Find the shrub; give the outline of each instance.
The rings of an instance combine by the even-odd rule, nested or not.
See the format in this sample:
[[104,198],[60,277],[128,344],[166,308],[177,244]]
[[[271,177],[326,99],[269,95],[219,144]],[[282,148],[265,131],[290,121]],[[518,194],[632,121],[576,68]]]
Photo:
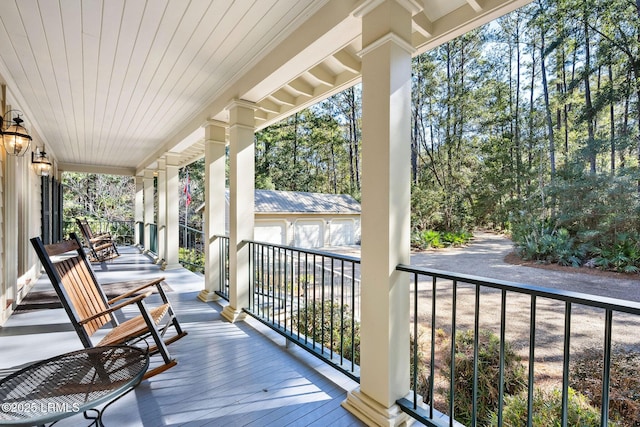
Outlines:
[[[338,357],[342,354],[345,359],[351,360],[352,350],[354,355],[354,363],[359,366],[360,358],[360,324],[358,321],[352,322],[352,309],[347,305],[341,305],[330,300],[323,301],[316,301],[311,303],[297,313],[294,317],[296,320],[299,317],[298,329],[301,333],[314,340],[326,348],[332,350]],[[352,330],[354,338],[352,342]],[[342,312],[342,323],[340,316]]]
[[[488,422],[492,411],[496,410],[498,406],[500,361],[500,338],[491,331],[481,330],[479,334],[478,353],[478,387],[477,420],[482,424]],[[456,332],[455,361],[455,382],[454,386],[455,398],[454,407],[455,413],[453,418],[466,425],[471,424],[473,402],[474,336],[472,330]],[[510,344],[506,341],[504,359],[504,393],[509,394],[516,394],[526,387],[527,379],[525,368],[519,357],[512,349]],[[449,381],[451,377],[451,358],[449,352],[445,352],[444,359],[445,366],[444,373]],[[447,395],[448,402],[451,395]]]
[[[532,425],[536,427],[555,427],[561,425],[562,392],[557,389],[547,392],[536,389],[534,393]],[[568,414],[567,425],[585,427],[600,427],[600,415],[599,410],[590,405],[587,398],[569,387],[568,404],[567,410]],[[515,427],[526,426],[528,413],[527,402],[527,392],[507,397],[503,411],[503,426],[508,427]],[[498,426],[498,416],[494,411],[491,416],[490,426]],[[610,422],[611,427],[617,425]]]
[[461,246],[469,242],[472,237],[472,233],[465,231],[459,231],[453,232],[451,231],[441,232],[433,230],[425,230],[421,232],[415,233],[414,232],[412,246],[422,249],[432,248],[437,249],[449,246]]
[[[640,353],[629,351],[618,347],[612,351],[610,376],[610,393],[609,397],[610,415],[613,419],[619,420],[626,425],[640,426],[640,378],[638,374],[640,370]],[[602,392],[603,352],[595,349],[586,349],[572,357],[571,374],[571,386],[588,397],[591,404],[601,408]]]
[[204,254],[200,251],[193,249],[179,248],[179,262],[185,265],[184,267],[193,272],[197,272],[204,273]]
[[[416,381],[417,385],[416,389],[418,394],[422,396],[424,402],[428,402],[430,399],[430,385],[429,366],[427,362],[430,356],[430,337],[426,336],[427,329],[420,325],[418,325],[417,348],[417,377]],[[410,331],[410,367],[413,367],[414,359],[414,346],[417,344],[413,334],[413,330]],[[413,370],[410,374],[411,376],[410,387],[413,391],[414,385]],[[442,330],[438,330],[438,334],[442,334]]]

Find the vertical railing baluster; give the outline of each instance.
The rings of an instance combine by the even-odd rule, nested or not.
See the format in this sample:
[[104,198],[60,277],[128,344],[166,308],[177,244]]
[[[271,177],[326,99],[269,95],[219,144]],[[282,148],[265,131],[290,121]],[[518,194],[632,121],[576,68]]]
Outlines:
[[450,426],[453,427],[453,421],[455,417],[455,365],[456,343],[456,319],[457,297],[457,280],[453,280],[452,297],[452,310],[451,343],[451,360],[450,385],[450,397],[449,408]]
[[418,380],[418,344],[419,346],[418,337],[418,274],[414,272],[414,280],[413,291],[414,295],[413,308],[413,333],[414,337],[413,342],[413,364],[412,368],[413,382],[413,407],[415,410],[418,406],[417,400]]
[[562,413],[561,422],[562,427],[567,427],[568,419],[568,398],[569,376],[570,352],[570,341],[571,319],[571,302],[565,302],[565,314],[564,337],[563,371],[562,392]]
[[341,260],[341,289],[340,294],[341,298],[340,319],[340,363],[343,364],[343,360],[344,354],[343,355],[344,345],[344,260]]
[[475,287],[475,296],[474,319],[474,342],[473,379],[472,402],[472,418],[471,416],[472,427],[476,427],[477,419],[478,393],[478,366],[479,344],[479,323],[480,301],[480,286],[476,284]]
[[325,261],[324,260],[324,256],[321,256],[322,264],[320,277],[321,279],[321,304],[320,311],[321,333],[321,354],[324,354],[324,318],[325,284],[325,277],[324,266]]
[[356,316],[355,297],[356,290],[355,287],[355,263],[351,261],[351,278],[352,290],[351,299],[352,303],[351,328],[351,371],[353,372],[355,369],[355,347],[356,349],[355,340],[355,320]]
[[537,306],[536,295],[531,295],[530,322],[529,354],[528,392],[527,395],[527,410],[528,414],[527,419],[527,427],[533,427],[533,410],[534,388],[534,381],[535,347],[536,323],[536,316]]
[[612,342],[612,310],[607,308],[605,315],[605,326],[604,349],[602,391],[601,414],[601,426],[605,427],[608,425],[609,413],[609,401],[610,379],[611,358],[612,354],[611,350]]
[[312,323],[311,330],[314,331],[313,336],[313,347],[315,351],[316,345],[316,333],[315,335],[316,327],[316,303],[317,299],[316,294],[316,284],[318,275],[316,273],[316,256],[317,255],[313,254],[313,304],[311,308],[312,313],[313,317],[311,319]]
[[[304,329],[305,333],[304,334],[304,341],[306,345],[308,341],[308,319],[309,315],[308,304],[308,296],[306,291],[305,293],[305,306],[304,310],[305,314],[304,318],[305,322]],[[309,254],[305,253],[305,281],[307,284],[307,289],[308,287],[308,255]],[[315,287],[314,289],[314,294],[315,292]]]
[[498,403],[498,408],[497,412],[498,418],[498,426],[503,426],[503,421],[504,394],[505,392],[504,388],[505,378],[505,363],[506,329],[506,290],[503,289],[501,293],[500,342],[499,374]]
[[[334,259],[331,257],[330,266],[331,264],[330,275],[330,319],[329,346],[330,358],[333,358],[334,351],[333,347],[334,311]],[[324,257],[323,259],[323,273],[324,271]]]
[[431,313],[431,337],[430,360],[430,364],[429,371],[430,369],[429,382],[429,415],[432,419],[434,415],[434,387],[435,382],[434,378],[435,372],[435,354],[436,332],[436,292],[437,278],[432,275],[432,290]]

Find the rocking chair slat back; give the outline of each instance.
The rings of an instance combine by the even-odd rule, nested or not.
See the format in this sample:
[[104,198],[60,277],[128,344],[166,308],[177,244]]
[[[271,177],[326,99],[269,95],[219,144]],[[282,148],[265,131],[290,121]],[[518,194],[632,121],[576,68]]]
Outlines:
[[[56,270],[67,293],[70,302],[75,308],[81,318],[88,318],[109,308],[101,289],[97,286],[87,285],[92,283],[92,273],[88,271],[86,263],[78,256],[76,256],[53,263]],[[111,316],[106,315],[100,317],[85,324],[83,326],[88,335],[91,336],[100,328],[111,321]]]

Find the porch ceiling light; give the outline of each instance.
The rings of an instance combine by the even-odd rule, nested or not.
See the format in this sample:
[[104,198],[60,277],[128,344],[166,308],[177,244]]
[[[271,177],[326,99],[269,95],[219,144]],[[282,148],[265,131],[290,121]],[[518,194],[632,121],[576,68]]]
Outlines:
[[0,135],[7,154],[14,156],[23,156],[29,148],[32,138],[22,124],[24,121],[21,117],[22,113],[17,110],[9,110],[4,117],[0,116]]
[[52,168],[52,164],[48,158],[45,151],[44,152],[44,146],[41,152],[39,148],[36,148],[36,151],[31,153],[32,157],[32,165],[35,171],[38,176],[48,176],[50,173]]

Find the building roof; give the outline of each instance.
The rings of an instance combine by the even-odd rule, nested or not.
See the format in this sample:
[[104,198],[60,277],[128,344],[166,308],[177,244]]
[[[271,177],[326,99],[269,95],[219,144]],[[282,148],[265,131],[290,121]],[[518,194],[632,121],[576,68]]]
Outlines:
[[[299,192],[272,190],[259,190],[255,189],[255,213],[311,213],[360,214],[361,210],[360,203],[351,196],[344,194],[331,194],[304,192]],[[227,189],[225,194],[227,207],[229,202],[229,190]],[[195,210],[200,211],[204,208],[204,203]]]
[[255,212],[264,213],[330,213],[353,214],[359,214],[361,211],[360,203],[355,200],[352,196],[344,194],[332,194],[270,190],[255,190]]

